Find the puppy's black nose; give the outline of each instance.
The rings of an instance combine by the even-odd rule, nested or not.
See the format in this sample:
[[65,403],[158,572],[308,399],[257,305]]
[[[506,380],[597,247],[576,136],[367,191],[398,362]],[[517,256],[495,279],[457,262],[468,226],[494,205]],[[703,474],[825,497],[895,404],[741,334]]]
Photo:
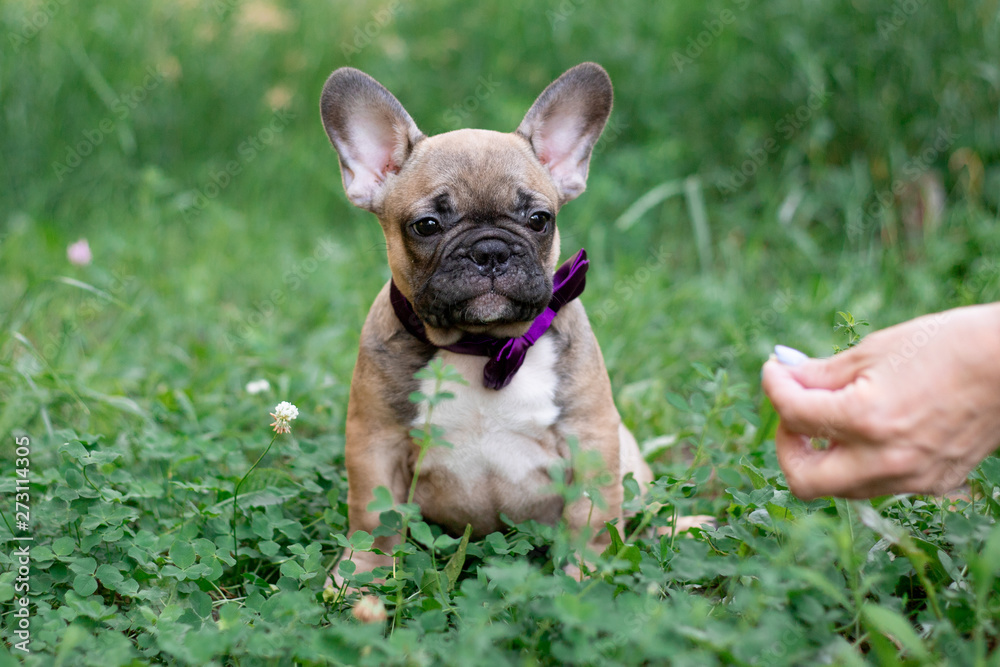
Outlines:
[[470,250],[470,257],[482,274],[500,275],[506,271],[511,252],[510,248],[504,241],[494,238],[487,238],[476,242]]

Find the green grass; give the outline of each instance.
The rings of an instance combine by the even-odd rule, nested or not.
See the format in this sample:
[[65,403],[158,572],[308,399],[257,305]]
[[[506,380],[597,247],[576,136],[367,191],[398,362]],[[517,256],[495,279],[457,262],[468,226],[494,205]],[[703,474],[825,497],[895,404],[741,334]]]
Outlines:
[[[15,545],[1,553],[2,663],[53,664],[660,664],[997,664],[1000,615],[999,464],[992,457],[971,476],[966,501],[919,497],[801,503],[789,495],[773,454],[773,414],[759,391],[759,367],[776,342],[824,356],[849,342],[834,327],[842,310],[879,328],[934,309],[1000,300],[1000,23],[996,1],[941,8],[934,3],[792,2],[645,3],[624,9],[576,0],[512,9],[502,3],[279,3],[210,0],[172,3],[6,2],[0,10],[0,446],[1,533],[14,523],[16,436],[30,439],[30,657],[18,652]],[[373,217],[348,206],[318,112],[318,93],[329,71],[346,63],[369,72],[393,91],[426,133],[467,125],[510,131],[546,83],[583,59],[603,63],[617,86],[613,120],[592,164],[588,191],[559,215],[565,256],[585,246],[593,261],[584,298],[605,354],[620,409],[661,475],[646,518],[660,526],[673,511],[715,514],[722,526],[674,541],[635,536],[600,560],[600,573],[579,584],[552,571],[575,546],[561,530],[527,524],[464,546],[397,507],[411,527],[404,568],[377,593],[389,609],[387,623],[362,624],[351,616],[352,599],[323,599],[322,580],[345,548],[365,549],[364,538],[347,543],[342,429],[360,325],[387,273],[382,235]],[[268,412],[285,399],[302,412],[240,489],[239,563],[232,557],[232,490],[269,443]],[[692,176],[699,181],[705,217],[681,195],[658,202],[628,226],[614,223],[648,191]],[[945,196],[940,220],[917,228],[907,210],[938,183]],[[66,246],[87,237],[95,260],[83,268],[67,263]],[[272,391],[251,396],[245,385],[266,378]]]

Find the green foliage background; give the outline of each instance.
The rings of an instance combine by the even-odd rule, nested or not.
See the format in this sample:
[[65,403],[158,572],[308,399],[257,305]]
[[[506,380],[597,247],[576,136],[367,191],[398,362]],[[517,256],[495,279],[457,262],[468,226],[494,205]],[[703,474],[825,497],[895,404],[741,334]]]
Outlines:
[[[4,527],[13,525],[15,435],[31,438],[31,656],[14,650],[16,561],[2,553],[3,663],[54,664],[656,664],[996,664],[999,611],[1000,533],[995,525],[1000,466],[991,458],[974,474],[964,499],[915,498],[802,503],[789,496],[773,456],[773,415],[758,390],[758,368],[777,341],[823,356],[845,341],[834,332],[835,312],[849,311],[877,329],[927,311],[1000,299],[1000,5],[996,2],[721,0],[701,4],[567,0],[535,3],[186,1],[131,3],[9,0],[0,6],[0,422]],[[334,155],[318,121],[318,94],[329,71],[346,64],[368,71],[392,90],[427,134],[469,126],[512,130],[545,84],[583,59],[605,65],[617,87],[614,115],[592,163],[588,192],[559,215],[566,253],[585,245],[594,261],[584,298],[603,348],[621,410],[661,477],[653,502],[636,508],[655,526],[676,511],[714,513],[722,527],[671,541],[636,534],[581,584],[553,572],[553,562],[573,547],[562,531],[528,525],[467,545],[462,575],[451,588],[435,574],[460,546],[431,527],[417,529],[396,583],[379,591],[393,620],[364,625],[351,616],[352,599],[323,600],[322,580],[347,544],[342,425],[360,324],[387,271],[379,225],[345,201]],[[267,413],[282,399],[301,408],[291,437],[281,437],[241,492],[240,563],[231,555],[232,488],[268,444]],[[65,247],[87,237],[95,258],[86,268],[68,264]],[[658,186],[683,193],[643,207],[641,197]],[[270,380],[271,392],[251,396],[244,385],[258,377]],[[938,189],[945,205],[932,215]]]

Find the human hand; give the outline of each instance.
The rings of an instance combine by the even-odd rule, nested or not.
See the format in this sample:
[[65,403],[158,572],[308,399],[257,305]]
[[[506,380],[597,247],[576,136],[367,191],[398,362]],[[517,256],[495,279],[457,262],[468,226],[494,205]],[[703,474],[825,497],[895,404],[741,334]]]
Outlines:
[[[897,493],[943,493],[959,486],[978,463],[1000,445],[1000,303],[956,309],[922,317],[869,335],[859,345],[829,359],[790,358],[791,366],[772,359],[764,365],[762,385],[781,419],[775,438],[778,458],[792,492],[805,500],[827,495],[858,498]],[[829,447],[820,451],[812,446],[812,437],[829,439]]]

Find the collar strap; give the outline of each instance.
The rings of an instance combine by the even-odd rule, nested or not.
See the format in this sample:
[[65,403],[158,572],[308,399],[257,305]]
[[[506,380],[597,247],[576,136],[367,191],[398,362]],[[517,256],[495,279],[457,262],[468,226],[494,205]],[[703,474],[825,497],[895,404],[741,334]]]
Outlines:
[[[456,343],[441,348],[455,353],[489,357],[484,369],[484,387],[498,390],[508,385],[523,363],[528,350],[550,327],[559,310],[566,304],[578,297],[584,291],[586,271],[589,265],[585,250],[581,249],[576,256],[562,265],[555,273],[553,279],[553,295],[547,307],[533,322],[525,334],[515,338],[496,338],[484,335],[468,334]],[[427,337],[425,327],[410,303],[392,281],[390,287],[390,300],[396,316],[410,334],[426,344],[433,345]]]

